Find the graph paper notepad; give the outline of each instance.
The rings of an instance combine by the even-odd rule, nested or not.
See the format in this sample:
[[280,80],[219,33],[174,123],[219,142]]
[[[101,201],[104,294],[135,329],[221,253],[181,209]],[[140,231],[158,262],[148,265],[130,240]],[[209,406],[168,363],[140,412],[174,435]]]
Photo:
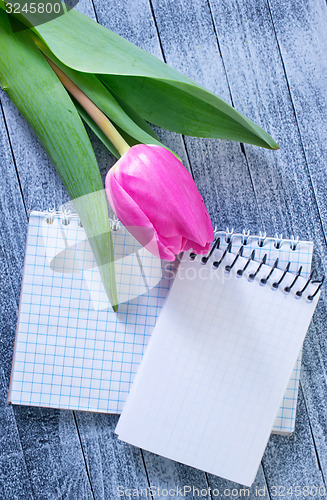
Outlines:
[[76,217],[67,217],[63,214],[46,214],[32,211],[29,223],[24,270],[9,395],[9,401],[16,404],[116,413],[120,412],[129,390],[130,385],[169,288],[169,273],[162,269],[161,261],[151,255],[121,226],[113,232],[117,286],[120,305],[118,314],[113,312],[103,288],[102,282],[84,231]]
[[[273,265],[278,257],[278,268],[285,268],[288,263],[290,264],[289,270],[296,273],[301,267],[301,274],[305,277],[309,277],[311,271],[311,267],[313,250],[313,243],[308,241],[300,241],[297,239],[283,239],[282,236],[270,237],[263,235],[251,235],[247,232],[240,233],[236,233],[228,231],[219,231],[215,233],[220,239],[220,245],[223,250],[231,240],[233,252],[237,252],[242,245],[243,247],[243,255],[249,257],[254,249],[256,253],[256,259],[262,259],[266,254],[266,261],[268,265]],[[298,394],[302,356],[302,348],[297,359],[273,426],[272,432],[278,434],[289,435],[294,431],[295,425]]]
[[[30,218],[23,280],[9,397],[11,403],[116,413],[120,413],[136,371],[169,288],[169,279],[172,269],[165,265],[163,269],[159,260],[146,253],[121,225],[118,231],[113,231],[116,257],[121,257],[116,263],[120,301],[130,300],[120,307],[118,316],[112,312],[84,232],[76,217],[65,218],[64,214],[51,214],[32,212]],[[249,255],[255,248],[260,259],[264,250],[271,264],[278,256],[281,267],[290,262],[294,271],[302,264],[304,273],[310,273],[312,250],[312,243],[261,237],[220,232],[222,249],[231,237],[235,251],[245,242],[244,254]],[[293,373],[273,430],[288,433],[294,428],[299,372],[298,368]],[[299,368],[301,361],[300,357],[297,362]]]
[[319,297],[319,285],[301,277],[277,269],[241,256],[219,251],[212,262],[202,265],[200,257],[192,260],[189,254],[185,255],[151,338],[115,431],[121,440],[166,457],[248,486],[254,481],[280,403]]

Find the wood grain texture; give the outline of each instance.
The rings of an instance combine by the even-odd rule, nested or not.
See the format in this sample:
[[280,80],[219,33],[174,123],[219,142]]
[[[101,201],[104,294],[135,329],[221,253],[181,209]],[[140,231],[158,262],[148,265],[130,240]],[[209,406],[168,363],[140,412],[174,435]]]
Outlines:
[[24,456],[20,441],[13,409],[7,402],[7,384],[2,368],[0,371],[0,492],[1,498],[16,498],[22,500],[28,500],[34,498],[31,485],[29,478]]
[[[237,230],[248,228],[255,232],[261,230],[262,226],[250,175],[245,158],[239,144],[220,141],[198,139],[186,137],[185,142],[193,174],[196,182],[208,208],[214,224],[221,228],[233,227]],[[229,102],[230,96],[222,59],[220,55],[208,5],[206,2],[190,2],[183,0],[177,2],[152,0],[153,8],[166,61],[171,65]],[[241,185],[247,196],[247,204],[240,203],[237,186]]]
[[[44,178],[40,172],[36,175],[33,183],[28,174],[28,168],[36,169],[38,165],[36,159],[29,157],[30,152],[27,140],[42,154],[42,149],[31,130],[26,128],[26,124],[14,109],[8,113],[11,103],[1,94],[3,109],[7,111],[9,118],[6,122],[9,132],[13,126],[12,119],[17,118],[12,134],[15,138],[10,145],[2,112],[0,113],[1,167],[3,189],[0,197],[1,223],[0,270],[1,282],[0,292],[1,328],[0,360],[2,372],[1,410],[6,433],[11,433],[13,442],[7,461],[11,459],[11,468],[6,472],[6,483],[11,478],[21,479],[22,485],[30,484],[25,497],[45,499],[62,498],[92,498],[90,485],[88,479],[77,430],[72,412],[53,411],[40,408],[30,408],[22,406],[8,406],[7,397],[16,323],[26,235],[27,219],[23,198],[26,185],[22,185],[21,178],[27,179],[31,196],[36,191],[42,192],[40,184]],[[14,482],[5,489],[5,498],[24,498],[23,493],[13,490]],[[5,468],[4,440],[1,441],[1,459]],[[49,176],[56,173],[51,165]],[[26,207],[29,200],[27,196],[24,200]],[[45,208],[40,202],[39,209]],[[14,165],[12,153],[15,159]]]
[[[310,441],[308,437],[311,435],[310,424],[306,414],[302,390],[299,389],[298,409],[295,432],[291,437],[283,436],[271,436],[268,446],[265,452],[263,461],[269,489],[273,493],[274,491],[273,486],[283,485],[285,488],[284,493],[291,487],[298,486],[302,488],[315,486],[319,489],[325,486],[324,480],[314,447],[310,445]],[[295,491],[293,491],[291,496],[295,496]],[[303,459],[304,456],[308,458]]]
[[[245,145],[245,150],[254,183],[256,193],[265,227],[269,233],[285,232],[314,240],[316,249],[314,266],[320,275],[326,274],[326,264],[324,258],[326,251],[325,237],[322,228],[322,223],[305,158],[291,99],[284,73],[283,66],[268,6],[265,2],[247,1],[235,1],[225,5],[211,0],[213,16],[235,105],[241,111],[249,113],[252,118],[270,131],[282,148],[274,154]],[[319,393],[326,383],[326,354],[325,349],[326,299],[324,293],[305,342],[304,359],[304,378],[306,366],[320,366],[319,370],[310,371],[310,384],[304,386],[307,402],[314,400],[312,395]],[[292,453],[295,460],[283,462],[283,455],[270,455],[271,469],[265,467],[265,471],[281,468],[290,478],[295,477],[299,469],[310,471],[301,476],[301,485],[311,478],[311,468],[315,466],[310,453],[295,455],[294,447]],[[308,415],[315,413],[315,420],[323,423],[324,431],[313,429],[313,440],[308,426],[306,431],[295,443],[299,445],[304,438],[309,451],[314,445],[318,453],[325,456],[326,424],[326,397],[317,405],[307,408]],[[326,469],[320,473],[326,479]],[[300,456],[302,464],[298,462]]]
[[[327,116],[327,94],[326,90],[327,72],[327,39],[326,35],[327,11],[325,1],[287,2],[281,9],[281,1],[268,1],[270,10],[292,102],[306,162],[317,202],[325,238],[327,217],[326,204],[326,161],[327,153],[326,138]],[[316,342],[310,342],[310,337],[305,343],[305,349],[303,363],[302,383],[309,416],[314,435],[321,467],[326,481],[327,475],[327,435],[326,430],[327,426],[325,401],[327,392],[326,373],[327,358],[326,327],[326,307],[320,306],[319,313],[316,317],[317,330],[319,337],[319,348]],[[326,248],[323,244],[321,258],[325,261]],[[313,368],[315,360],[319,366],[319,370]]]
[[[1,175],[0,208],[1,217],[0,220],[0,244],[9,266],[10,277],[12,275],[11,284],[15,296],[19,297],[21,277],[23,265],[26,236],[27,222],[24,202],[13,158],[8,135],[7,125],[5,122],[1,106],[0,109],[0,153]],[[2,90],[0,96],[4,94]]]
[[[254,232],[264,229],[269,233],[298,234],[315,242],[315,267],[319,275],[327,273],[326,248],[326,145],[324,140],[326,131],[326,3],[322,0],[231,0],[225,3],[214,0],[108,0],[81,0],[77,9],[167,62],[231,103],[272,134],[282,148],[277,152],[266,151],[255,147],[220,141],[185,138],[166,131],[156,130],[165,144],[175,150],[192,173],[209,209],[213,222],[220,227],[247,228]],[[6,399],[22,270],[28,211],[62,204],[69,199],[59,178],[31,129],[24,121],[5,94],[0,92],[0,160],[2,176],[2,188],[0,196],[0,294],[1,328],[0,358],[1,368],[0,430],[5,429],[6,435],[0,438],[0,498],[105,499],[117,498],[117,487],[144,488],[148,486],[164,488],[190,484],[196,488],[229,489],[240,486],[119,442],[114,434],[117,416],[7,406]],[[326,295],[324,291],[304,345],[303,369],[296,430],[292,438],[273,436],[270,440],[255,482],[250,491],[250,498],[258,498],[255,488],[260,488],[264,498],[273,498],[274,486],[327,485],[327,384]],[[90,131],[90,136],[103,177],[115,160]]]
[[9,379],[12,353],[14,341],[16,319],[23,264],[27,223],[23,199],[18,180],[17,174],[13,160],[4,117],[0,107],[0,160],[2,177],[0,197],[0,272],[0,308],[1,316],[0,329],[1,333],[0,342],[0,360],[7,382]]
[[326,138],[327,120],[327,97],[326,92],[327,70],[327,38],[326,34],[327,18],[326,2],[324,0],[296,1],[283,2],[279,0],[268,0],[270,10],[279,48],[290,93],[306,161],[311,177],[324,228],[326,234],[327,211],[326,200],[326,168],[327,146]]
[[81,412],[76,412],[78,425],[80,430],[85,457],[88,467],[95,498],[104,500],[117,497],[117,492],[119,487],[134,489],[135,488],[148,488],[149,486],[141,452],[136,448],[120,441],[115,434],[115,428],[119,417],[115,415],[94,414]]

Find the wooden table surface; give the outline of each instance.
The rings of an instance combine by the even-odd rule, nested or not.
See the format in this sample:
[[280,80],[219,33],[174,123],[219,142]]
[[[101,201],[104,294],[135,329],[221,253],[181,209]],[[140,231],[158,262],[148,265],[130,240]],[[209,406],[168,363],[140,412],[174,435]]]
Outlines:
[[[326,94],[327,70],[327,8],[325,0],[82,0],[77,8],[92,18],[160,58],[214,92],[266,129],[280,145],[280,151],[268,151],[252,146],[221,141],[189,138],[158,130],[164,143],[175,150],[190,168],[209,210],[214,224],[221,228],[248,229],[255,234],[262,229],[269,235],[280,234],[314,240],[314,266],[317,276],[326,275],[327,195],[326,162],[327,99]],[[1,91],[0,130],[1,193],[0,198],[1,333],[0,352],[1,383],[0,424],[0,499],[118,499],[117,487],[134,488],[173,488],[186,485],[197,488],[219,488],[221,497],[228,496],[244,496],[238,485],[140,450],[118,441],[114,433],[117,416],[7,405],[7,395],[22,273],[29,210],[56,207],[69,199],[58,176],[31,129],[19,114],[6,95]],[[272,436],[250,494],[250,498],[258,498],[255,487],[260,487],[264,499],[279,496],[314,496],[315,489],[327,485],[327,338],[326,292],[325,288],[304,344],[301,381],[295,433],[290,437]],[[114,160],[93,135],[92,140],[103,175]],[[197,491],[186,494],[185,498],[196,498]],[[325,497],[321,488],[315,496]],[[300,491],[296,486],[309,488]]]

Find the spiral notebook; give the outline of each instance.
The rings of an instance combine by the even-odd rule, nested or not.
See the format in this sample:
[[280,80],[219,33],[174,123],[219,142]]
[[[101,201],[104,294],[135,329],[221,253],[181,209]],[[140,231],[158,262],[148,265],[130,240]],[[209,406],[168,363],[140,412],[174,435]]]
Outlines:
[[[53,213],[31,212],[29,224],[24,271],[9,396],[9,401],[18,404],[113,413],[120,413],[158,316],[169,290],[170,282],[174,275],[174,265],[162,262],[145,251],[119,223],[113,222],[113,232],[116,260],[116,272],[121,304],[117,315],[112,311],[105,292],[83,229],[75,215],[68,216],[63,213]],[[309,242],[268,238],[263,235],[235,234],[229,230],[216,233],[221,242],[221,248],[225,248],[229,241],[233,241],[233,251],[243,247],[244,255],[248,257],[255,248],[258,259],[267,254],[267,262],[272,264],[278,257],[281,269],[290,261],[290,270],[297,271],[301,265],[304,277],[310,273],[313,245]],[[272,431],[289,434],[294,428],[301,359],[299,354]]]
[[272,266],[267,266],[265,257],[259,262],[253,260],[254,254],[247,258],[241,252],[230,253],[232,242],[223,250],[216,250],[207,258],[196,257],[188,252],[184,256],[139,368],[116,429],[119,439],[165,457],[248,486],[253,483],[280,404],[319,297],[321,284],[288,271],[288,266],[283,270],[277,269],[277,262]]

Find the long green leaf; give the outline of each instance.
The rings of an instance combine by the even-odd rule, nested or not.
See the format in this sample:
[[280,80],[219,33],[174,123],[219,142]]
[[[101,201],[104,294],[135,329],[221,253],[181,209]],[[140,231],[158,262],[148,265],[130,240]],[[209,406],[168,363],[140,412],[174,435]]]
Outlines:
[[[272,149],[278,149],[278,146],[266,132],[222,101],[219,110],[213,101],[217,98],[209,100],[210,95],[204,95],[202,99],[194,99],[194,95],[185,91],[183,85],[177,83],[173,86],[162,80],[139,77],[132,77],[109,75],[100,75],[103,82],[123,100],[124,100],[147,120],[154,124],[172,131],[191,136],[234,140]],[[199,92],[195,86],[192,90]]]
[[125,112],[103,83],[98,79],[96,75],[76,71],[66,66],[52,54],[52,52],[43,43],[36,40],[36,43],[42,52],[58,66],[89,98],[95,105],[101,109],[104,114],[108,116],[113,123],[119,127],[139,143],[163,145],[152,131],[151,136],[145,129],[145,123],[142,128]]
[[27,32],[23,31],[13,34],[7,15],[0,10],[0,84],[25,118],[32,126],[56,167],[76,207],[93,250],[106,291],[113,306],[117,306],[112,238],[106,200],[98,165],[93,150],[82,122],[68,94],[44,57],[31,40]]
[[[120,154],[100,128],[93,120],[79,103],[73,98],[72,98],[77,110],[84,121],[108,149],[111,153],[114,156],[118,159],[120,158]],[[129,145],[131,146],[140,143],[130,136],[124,131],[117,126],[116,127],[118,131]]]
[[144,118],[155,124],[187,135],[206,136],[247,142],[272,149],[278,148],[277,144],[265,131],[213,94],[202,88],[191,80],[144,51],[83,15],[74,9],[54,20],[36,27],[35,31],[45,42],[58,59],[66,65],[79,71],[103,75],[105,81],[133,108]]
[[65,65],[80,72],[102,75],[103,81],[144,118],[155,124],[183,134],[226,139],[245,142],[272,149],[278,149],[278,145],[264,130],[216,96],[166,64],[116,34],[96,23],[72,8],[67,14],[33,28],[34,32],[42,39],[57,58]]
[[121,107],[130,118],[141,128],[148,134],[158,141],[160,141],[159,137],[157,135],[148,123],[138,114],[124,101],[121,100],[117,95],[112,92],[113,97],[114,97]]
[[77,110],[84,121],[100,140],[108,149],[111,153],[114,156],[118,159],[121,158],[117,150],[110,141],[97,124],[93,120],[79,103],[73,98],[72,99]]

